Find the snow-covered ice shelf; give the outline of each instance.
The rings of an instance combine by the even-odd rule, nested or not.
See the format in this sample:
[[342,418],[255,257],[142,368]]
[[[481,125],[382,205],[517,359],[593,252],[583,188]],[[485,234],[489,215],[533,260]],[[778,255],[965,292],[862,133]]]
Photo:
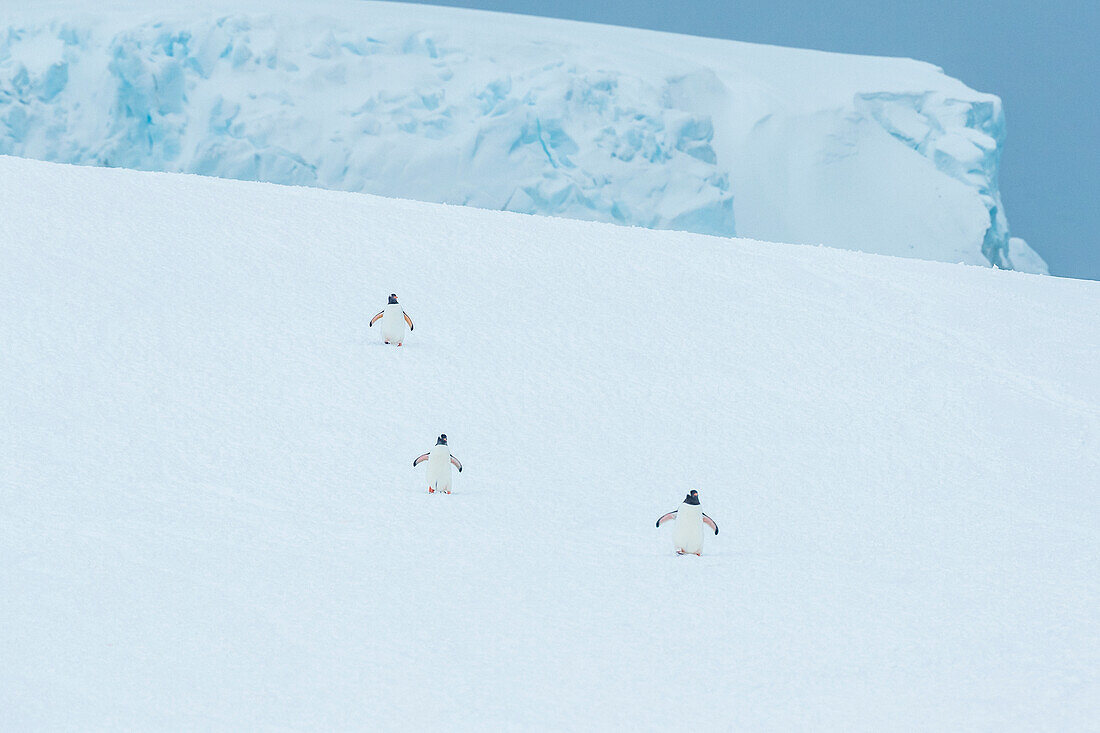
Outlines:
[[[1100,719],[1100,542],[1100,379],[1100,284],[811,247],[772,244],[203,177],[77,167],[0,156],[0,665],[0,729],[92,729],[1085,730]],[[694,486],[722,530],[699,558],[673,556],[671,529],[652,526]],[[411,462],[444,431],[465,466],[450,497],[430,496]],[[403,348],[384,347],[367,321],[395,290],[417,326]]]

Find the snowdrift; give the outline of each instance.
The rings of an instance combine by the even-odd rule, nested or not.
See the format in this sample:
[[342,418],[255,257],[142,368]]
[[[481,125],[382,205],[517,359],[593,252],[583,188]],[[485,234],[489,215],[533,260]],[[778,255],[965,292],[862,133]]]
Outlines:
[[240,0],[229,13],[218,3],[100,5],[93,14],[66,1],[9,9],[0,32],[0,153],[71,163],[183,172],[294,184],[648,227],[834,246],[904,256],[1045,272],[1045,263],[1020,239],[1011,244],[997,179],[1005,123],[999,98],[970,89],[928,64],[902,59],[847,56],[554,20],[424,6],[370,2],[263,3]]
[[[289,728],[294,729],[1083,729],[1099,718],[1097,478],[1100,473],[1099,284],[810,247],[762,243],[195,176],[75,167],[0,156],[0,651],[0,717],[9,729]],[[670,528],[652,525],[693,487],[722,529],[699,558],[674,556]],[[443,431],[465,466],[450,497],[426,495],[423,470],[409,465]],[[367,321],[395,291],[417,326],[403,348],[385,347]]]

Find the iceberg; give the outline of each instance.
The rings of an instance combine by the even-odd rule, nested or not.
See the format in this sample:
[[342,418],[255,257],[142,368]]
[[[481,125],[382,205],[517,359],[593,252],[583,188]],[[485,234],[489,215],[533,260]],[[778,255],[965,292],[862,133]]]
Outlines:
[[112,6],[92,14],[64,1],[11,11],[0,31],[0,153],[57,162],[175,172],[307,186],[653,228],[839,247],[887,254],[1041,272],[1046,264],[1021,240],[1011,238],[996,182],[1005,120],[998,97],[973,91],[932,65],[910,60],[833,54],[531,17],[394,3],[329,1],[298,5],[239,0],[231,14],[202,2],[183,9],[169,5]]

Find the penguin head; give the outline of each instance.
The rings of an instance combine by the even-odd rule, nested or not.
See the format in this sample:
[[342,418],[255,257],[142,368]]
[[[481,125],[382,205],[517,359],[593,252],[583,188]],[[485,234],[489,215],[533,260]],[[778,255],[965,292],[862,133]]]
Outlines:
[[447,445],[447,438],[446,434],[442,434],[438,437],[437,441],[437,445]]
[[697,491],[693,489],[687,494],[685,498],[684,503],[690,505],[699,505],[700,503]]
[[391,293],[389,296],[388,303],[391,304],[397,304],[398,302],[396,294]]

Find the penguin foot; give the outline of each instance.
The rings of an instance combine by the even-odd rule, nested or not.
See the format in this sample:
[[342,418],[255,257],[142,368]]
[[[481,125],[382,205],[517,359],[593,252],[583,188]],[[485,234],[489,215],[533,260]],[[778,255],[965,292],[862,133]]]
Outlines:
[[428,489],[428,493],[430,494],[435,493],[435,491],[434,487],[429,487]]
[[402,346],[402,342],[399,342],[395,345],[399,347]]
[[694,553],[696,556],[700,556],[701,558],[701,552],[698,552]]
[[451,490],[447,489],[442,491],[444,493],[448,495],[452,494]]

